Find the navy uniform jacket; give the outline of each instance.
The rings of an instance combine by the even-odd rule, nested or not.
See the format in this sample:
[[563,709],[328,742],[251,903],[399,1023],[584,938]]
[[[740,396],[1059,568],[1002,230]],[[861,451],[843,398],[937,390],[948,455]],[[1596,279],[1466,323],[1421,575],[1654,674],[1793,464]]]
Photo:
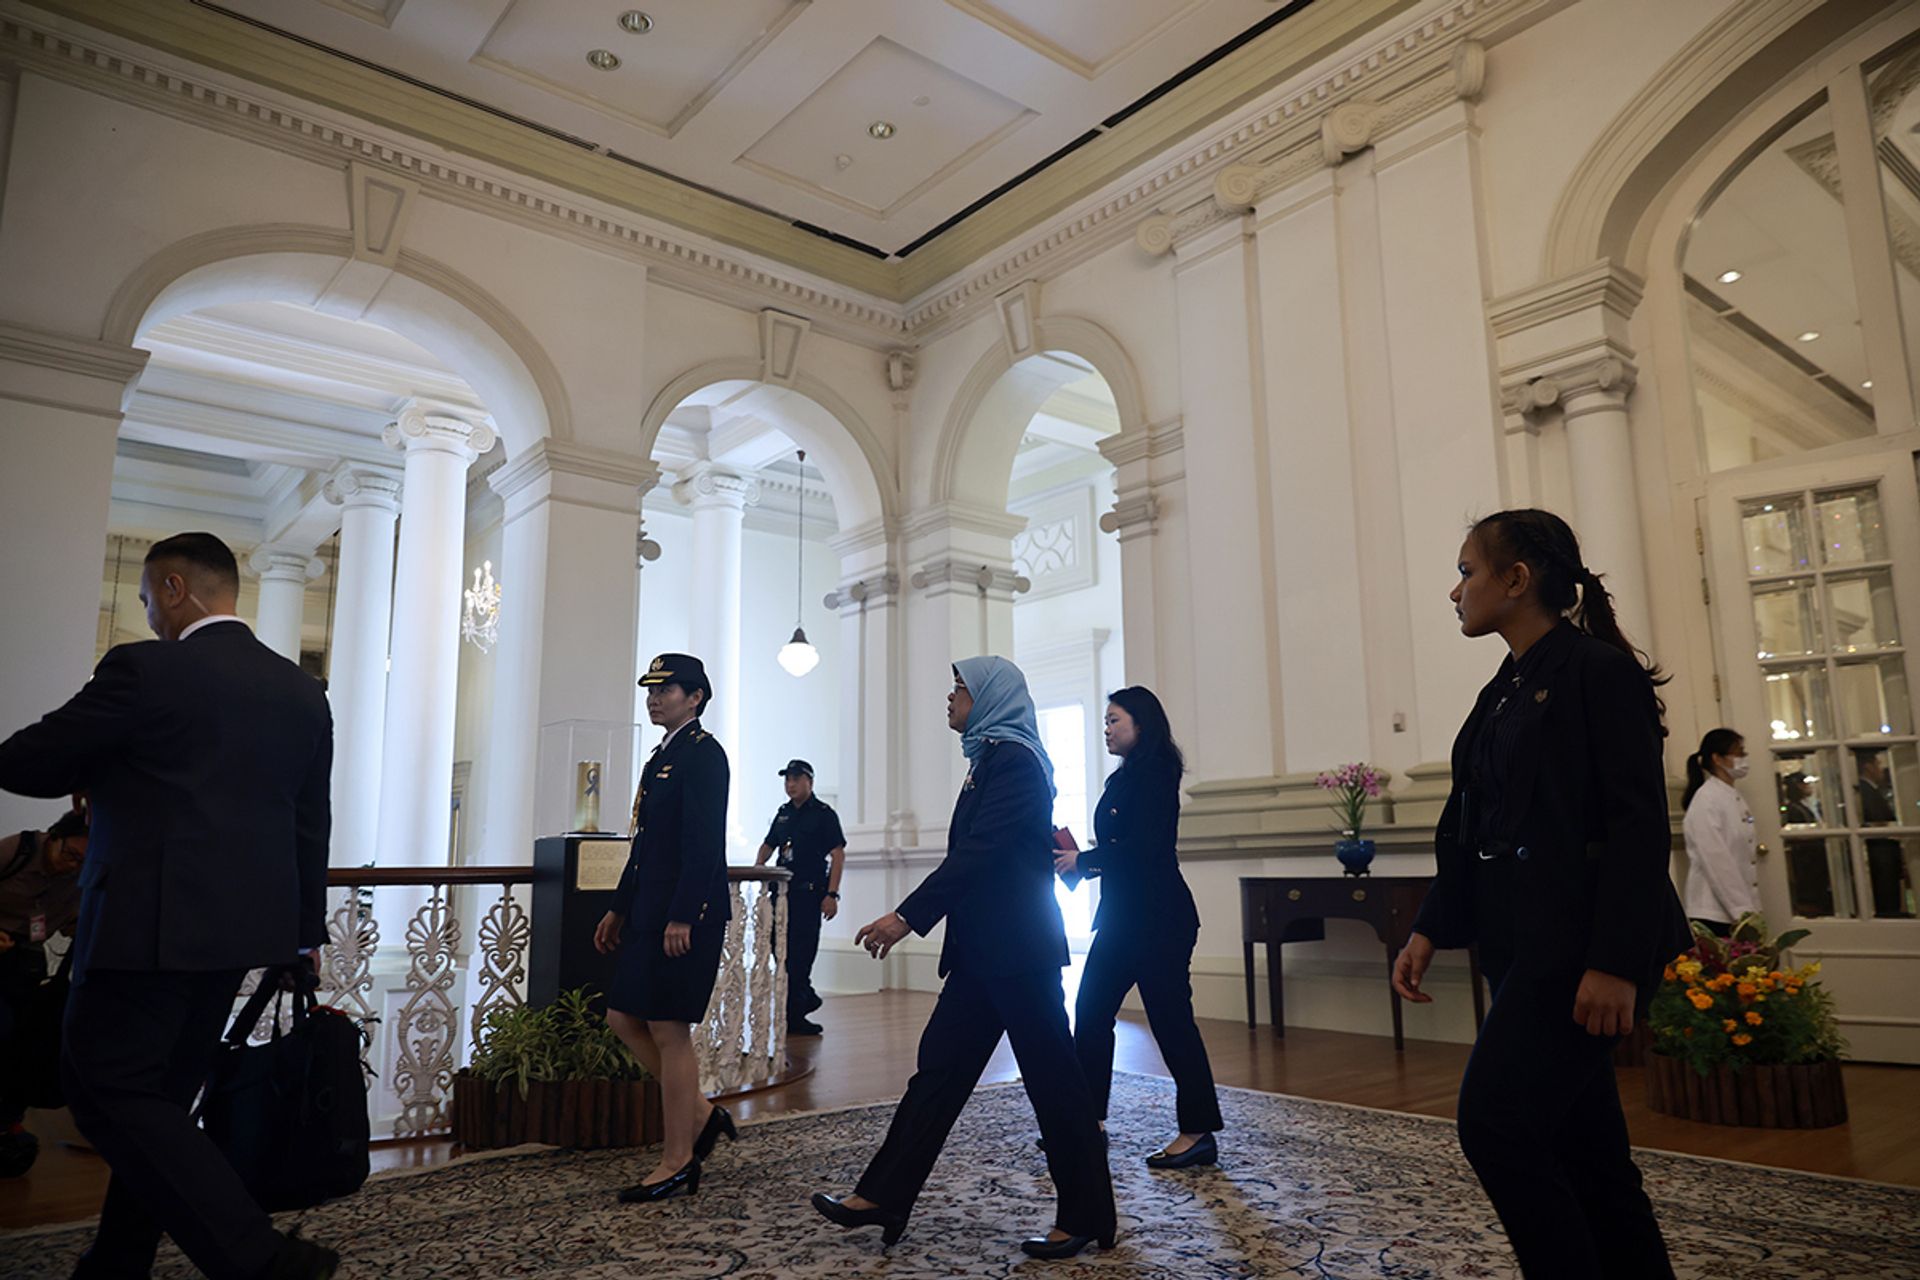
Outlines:
[[331,716],[321,684],[258,641],[244,623],[215,623],[180,641],[131,643],[108,651],[88,684],[64,706],[0,744],[0,788],[40,798],[87,792],[92,812],[89,849],[80,874],[82,900],[73,953],[73,980],[79,983],[89,968],[149,971],[217,971],[291,962],[299,949],[326,943],[325,895],[330,829]]
[[[1665,963],[1690,943],[1690,932],[1668,871],[1672,839],[1655,693],[1637,661],[1616,647],[1565,624],[1536,643],[1552,646],[1507,710],[1514,766],[1504,779],[1497,827],[1478,840],[1469,802],[1472,745],[1482,723],[1510,687],[1511,657],[1482,692],[1453,746],[1453,789],[1436,830],[1437,875],[1414,926],[1438,947],[1461,947],[1475,942],[1544,953],[1541,958],[1613,974],[1650,991]],[[1475,919],[1473,878],[1481,847],[1513,859],[1523,920],[1498,921]]]
[[730,771],[725,749],[696,719],[683,726],[643,770],[637,820],[628,861],[610,909],[625,917],[640,909],[645,919],[671,923],[701,924],[727,921],[731,916],[726,854],[726,819]]
[[797,883],[814,883],[824,890],[829,872],[828,857],[832,850],[844,846],[845,838],[836,811],[814,795],[802,806],[789,801],[781,805],[770,825],[763,843],[775,849],[785,849],[779,860],[790,868]]
[[942,977],[956,968],[973,975],[996,977],[1060,968],[1070,963],[1063,922],[1053,890],[1051,795],[1039,758],[1024,744],[994,741],[981,753],[956,803],[944,860],[898,908],[898,913],[922,937],[944,918],[946,929],[938,971]]
[[1116,928],[1144,942],[1161,937],[1189,942],[1199,930],[1199,917],[1191,894],[1179,869],[1176,851],[1180,776],[1170,762],[1145,762],[1136,766],[1124,765],[1109,777],[1093,820],[1097,844],[1081,854],[1076,865],[1083,875],[1101,878],[1101,901],[1094,921],[1095,929]]

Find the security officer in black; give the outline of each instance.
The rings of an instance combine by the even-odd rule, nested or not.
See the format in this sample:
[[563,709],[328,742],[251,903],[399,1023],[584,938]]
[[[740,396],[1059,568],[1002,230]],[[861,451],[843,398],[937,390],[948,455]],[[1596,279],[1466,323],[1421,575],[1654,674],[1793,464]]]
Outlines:
[[838,888],[844,868],[845,838],[836,812],[813,794],[814,770],[806,760],[794,759],[781,771],[789,800],[779,808],[758,851],[755,865],[762,865],[778,850],[778,863],[793,873],[789,888],[787,966],[788,974],[787,1015],[789,1035],[820,1035],[824,1029],[806,1016],[821,1007],[822,1000],[811,983],[811,972],[818,952],[822,920],[836,916],[839,900]]

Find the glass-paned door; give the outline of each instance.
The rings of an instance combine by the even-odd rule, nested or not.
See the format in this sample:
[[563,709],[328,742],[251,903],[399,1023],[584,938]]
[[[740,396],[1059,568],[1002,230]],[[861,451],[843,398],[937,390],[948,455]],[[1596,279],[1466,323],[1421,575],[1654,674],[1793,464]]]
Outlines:
[[1882,1044],[1887,1026],[1904,1022],[1913,1045],[1870,1054],[1920,1061],[1920,1020],[1902,1014],[1920,977],[1920,709],[1914,683],[1920,638],[1920,504],[1913,454],[1895,447],[1871,457],[1770,467],[1710,484],[1707,506],[1717,629],[1722,639],[1728,725],[1744,735],[1755,766],[1744,790],[1762,831],[1761,888],[1770,922],[1783,929],[1790,917],[1815,931],[1807,946],[1837,959],[1825,967],[1844,1015],[1867,1019]]

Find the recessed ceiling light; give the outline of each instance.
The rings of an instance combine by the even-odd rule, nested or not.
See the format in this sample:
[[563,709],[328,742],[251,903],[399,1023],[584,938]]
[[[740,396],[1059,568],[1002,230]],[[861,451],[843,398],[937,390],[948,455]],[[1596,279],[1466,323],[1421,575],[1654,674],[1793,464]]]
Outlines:
[[1730,284],[1736,282],[1742,278],[1743,273],[1736,269],[1729,269],[1721,273],[1718,277],[1718,281],[1723,284]]
[[917,95],[913,100],[913,105],[920,107],[924,107],[930,104],[931,100],[930,96],[925,94]]
[[896,131],[895,126],[890,122],[883,120],[876,120],[868,126],[868,132],[871,137],[882,140],[892,137]]
[[1820,331],[1808,330],[1798,334],[1798,341],[1805,343],[1815,341],[1821,337]]
[[638,10],[629,10],[622,13],[618,19],[620,27],[627,32],[637,34],[645,34],[652,30],[654,21],[649,14]]
[[852,156],[844,153],[836,155],[835,159],[836,167],[843,170],[851,166],[853,162]]
[[596,69],[604,71],[611,71],[618,68],[621,64],[621,59],[615,54],[609,50],[601,48],[589,51],[586,56],[588,63]]
[[1863,389],[1872,389],[1874,382],[1870,379],[1862,382],[1860,387]]

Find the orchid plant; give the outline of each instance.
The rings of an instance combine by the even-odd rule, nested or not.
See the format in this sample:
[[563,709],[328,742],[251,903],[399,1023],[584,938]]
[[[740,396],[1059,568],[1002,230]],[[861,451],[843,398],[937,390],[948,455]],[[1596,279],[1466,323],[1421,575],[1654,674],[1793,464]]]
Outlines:
[[1315,781],[1316,786],[1331,793],[1331,806],[1339,820],[1339,830],[1345,838],[1358,840],[1361,836],[1366,809],[1370,800],[1381,797],[1385,774],[1364,762],[1354,762],[1317,774]]

